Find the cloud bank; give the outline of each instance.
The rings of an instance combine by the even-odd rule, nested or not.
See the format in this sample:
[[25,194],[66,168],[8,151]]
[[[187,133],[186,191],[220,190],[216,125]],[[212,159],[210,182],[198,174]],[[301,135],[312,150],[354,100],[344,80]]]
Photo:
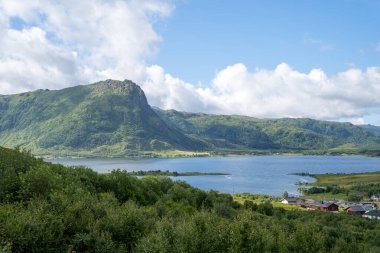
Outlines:
[[375,67],[364,70],[353,68],[328,77],[322,69],[314,69],[306,74],[291,68],[287,63],[282,63],[273,69],[258,69],[251,71],[242,63],[231,65],[217,72],[210,84],[202,87],[191,84],[166,72],[162,66],[155,65],[149,66],[146,62],[157,53],[162,39],[154,28],[155,22],[169,17],[175,7],[172,1],[164,0],[100,0],[76,1],[72,0],[60,1],[38,0],[34,1],[12,0],[0,0],[0,94],[8,94],[44,88],[57,89],[80,84],[85,84],[109,78],[118,79],[131,79],[142,86],[151,104],[166,109],[224,114],[240,114],[258,117],[309,117],[321,119],[346,119],[355,122],[363,122],[362,117],[371,113],[374,108],[380,107],[380,67]]
[[62,1],[40,0],[33,1],[15,0],[0,0],[0,93],[10,93],[31,90],[39,88],[60,88],[78,84],[82,84],[107,78],[113,78],[120,79],[128,77],[139,82],[143,80],[145,73],[145,60],[155,54],[161,41],[160,36],[154,31],[152,22],[156,19],[163,18],[169,15],[174,7],[168,0],[132,0],[128,1],[114,0],[88,0],[84,1],[68,0]]
[[345,118],[353,121],[362,122],[361,117],[368,114],[372,109],[380,106],[380,67],[369,68],[365,71],[358,69],[350,69],[329,78],[321,69],[314,69],[307,73],[303,73],[295,70],[285,63],[281,63],[273,70],[260,69],[253,72],[249,71],[244,64],[240,63],[225,68],[217,73],[210,87],[196,87],[181,80],[173,77],[169,74],[165,74],[163,69],[157,66],[150,68],[151,81],[143,85],[147,93],[154,103],[165,108],[175,108],[187,111],[198,111],[227,114],[239,114],[260,117],[309,117],[321,119],[336,119]]

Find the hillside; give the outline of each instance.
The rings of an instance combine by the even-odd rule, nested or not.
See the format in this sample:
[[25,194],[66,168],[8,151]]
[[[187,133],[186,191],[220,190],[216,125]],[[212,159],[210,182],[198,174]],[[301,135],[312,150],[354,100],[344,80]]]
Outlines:
[[379,136],[380,136],[380,126],[369,125],[369,124],[367,125],[360,125],[358,126],[366,130],[367,131]]
[[372,133],[350,123],[345,123],[315,120],[311,119],[292,119],[288,118],[278,119],[259,119],[250,117],[231,115],[211,115],[200,113],[187,113],[170,110],[165,111],[155,108],[156,112],[163,118],[166,123],[172,127],[182,131],[190,136],[202,139],[213,145],[213,148],[250,149],[293,150],[325,150],[333,148],[342,147],[358,148],[369,146],[376,146],[380,144],[380,138]]
[[257,203],[247,198],[243,203],[235,202],[232,195],[210,191],[203,191],[180,181],[174,181],[169,178],[148,176],[140,179],[124,171],[117,170],[110,173],[100,174],[82,167],[65,167],[61,165],[47,163],[33,157],[26,153],[0,147],[0,252],[8,253],[37,252],[129,252],[137,253],[158,252],[218,252],[222,253],[247,252],[379,252],[380,222],[367,220],[358,215],[338,214],[317,211],[307,212],[274,207],[266,195],[267,202]]
[[26,148],[38,153],[87,151],[90,153],[102,155],[107,154],[117,154],[122,155],[132,151],[173,149],[188,150],[195,150],[203,144],[187,137],[180,132],[171,128],[161,120],[148,104],[145,96],[140,87],[130,81],[118,81],[108,80],[90,85],[78,86],[55,91],[43,90],[8,96],[0,96],[0,142],[1,146]]
[[38,155],[71,156],[75,155],[86,156],[133,156],[182,155],[196,155],[212,153],[221,154],[263,153],[268,154],[281,152],[362,153],[373,155],[379,155],[380,137],[373,130],[346,123],[331,122],[308,119],[259,119],[245,116],[227,115],[211,115],[200,113],[188,113],[171,110],[165,111],[158,108],[152,109],[140,87],[131,81],[108,80],[92,84],[72,87],[60,90],[41,90],[13,95],[0,96],[0,145],[7,147],[18,147],[27,149]]

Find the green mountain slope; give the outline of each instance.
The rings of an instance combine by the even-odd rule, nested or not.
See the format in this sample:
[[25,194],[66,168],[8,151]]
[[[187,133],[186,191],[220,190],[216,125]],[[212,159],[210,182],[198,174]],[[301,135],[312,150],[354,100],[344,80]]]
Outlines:
[[208,141],[216,148],[262,149],[299,150],[321,150],[335,148],[344,145],[348,145],[356,147],[379,145],[380,139],[372,133],[350,123],[345,123],[322,121],[307,119],[259,119],[250,117],[238,116],[213,115],[178,112],[174,110],[170,110],[166,111],[155,108],[156,112],[164,119],[167,124],[182,131],[190,136],[197,137]]
[[100,155],[104,152],[110,152],[120,154],[130,151],[175,149],[188,150],[194,150],[201,148],[203,144],[187,137],[180,132],[171,128],[161,120],[148,104],[145,96],[140,87],[129,81],[118,81],[108,80],[106,81],[84,86],[78,86],[57,91],[41,90],[16,95],[0,96],[0,145],[11,147],[18,146],[40,152],[87,150]]
[[179,112],[173,110],[165,111],[158,108],[152,109],[140,87],[131,81],[120,81],[108,80],[88,85],[78,86],[55,91],[41,90],[14,95],[0,96],[0,146],[26,148],[36,154],[45,155],[129,156],[174,154],[184,155],[182,151],[199,152],[234,153],[263,151],[267,152],[308,151],[322,151],[334,149],[338,153],[349,149],[353,154],[357,149],[377,155],[380,144],[380,136],[374,134],[372,130],[346,123],[320,121],[309,119],[260,119],[243,116],[214,115]]
[[379,136],[380,136],[380,126],[369,125],[369,124],[367,125],[360,125],[358,126],[366,130],[367,131]]

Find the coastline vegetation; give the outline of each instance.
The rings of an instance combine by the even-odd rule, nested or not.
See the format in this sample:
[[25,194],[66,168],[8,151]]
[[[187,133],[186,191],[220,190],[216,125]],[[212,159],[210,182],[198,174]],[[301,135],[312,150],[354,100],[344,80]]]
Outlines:
[[167,176],[171,177],[184,176],[212,176],[227,175],[231,175],[227,173],[211,172],[183,172],[171,171],[165,170],[167,171],[155,170],[151,170],[145,171],[139,170],[141,171],[137,171],[127,172],[131,175],[138,176]]
[[332,174],[330,173],[324,174],[296,173],[294,175],[314,177],[316,181],[312,183],[302,183],[298,185],[309,186],[304,188],[299,188],[299,191],[306,195],[303,197],[309,198],[307,197],[318,199],[331,198],[353,200],[369,199],[373,194],[380,193],[380,171],[375,172],[357,173],[346,174],[344,173]]
[[48,150],[37,148],[32,151],[34,156],[46,159],[83,158],[156,158],[160,158],[164,159],[169,158],[180,158],[203,157],[219,157],[242,156],[304,156],[357,156],[380,157],[380,153],[376,150],[368,151],[369,150],[363,151],[359,149],[355,149],[350,152],[347,152],[343,150],[338,151],[328,150],[297,150],[299,151],[291,150],[220,150],[206,151],[198,152],[200,151],[170,150],[142,151],[125,150],[121,152],[116,149],[115,153],[110,149],[98,151],[80,150],[77,151],[73,150]]

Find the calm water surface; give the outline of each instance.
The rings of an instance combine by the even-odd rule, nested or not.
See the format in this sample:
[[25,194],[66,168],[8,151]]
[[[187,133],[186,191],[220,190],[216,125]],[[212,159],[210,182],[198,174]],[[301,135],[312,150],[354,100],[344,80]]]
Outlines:
[[307,182],[311,182],[315,180],[311,178],[292,175],[288,174],[298,172],[321,173],[346,173],[361,172],[380,171],[380,158],[374,158],[355,156],[260,156],[248,157],[244,156],[242,157],[213,157],[191,158],[157,159],[142,159],[136,160],[117,158],[90,158],[68,159],[59,159],[49,160],[50,162],[59,163],[70,166],[79,165],[83,165],[101,173],[107,173],[114,169],[121,169],[129,171],[148,170],[158,170],[184,172],[219,172],[232,174],[227,176],[211,176],[177,177],[176,179],[183,180],[194,186],[205,190],[214,189],[222,192],[235,193],[249,192],[276,195],[280,196],[285,190],[292,194],[297,194],[297,187],[295,183],[300,181]]

